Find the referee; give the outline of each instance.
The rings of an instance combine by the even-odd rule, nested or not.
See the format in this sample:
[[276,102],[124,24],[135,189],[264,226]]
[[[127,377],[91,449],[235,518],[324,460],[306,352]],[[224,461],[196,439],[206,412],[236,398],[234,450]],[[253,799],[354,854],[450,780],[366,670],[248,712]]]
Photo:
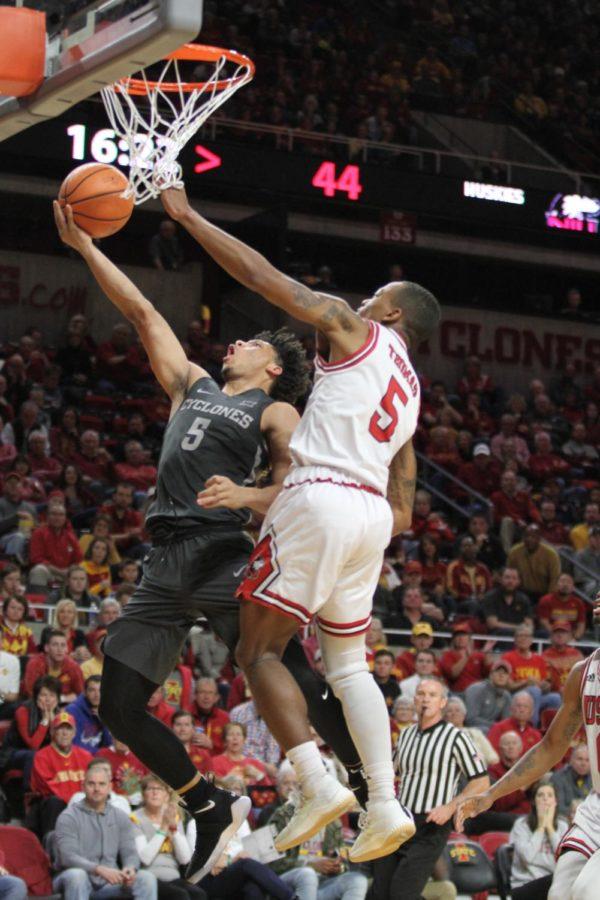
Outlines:
[[[447,841],[458,800],[487,789],[489,781],[485,765],[468,736],[442,718],[449,694],[446,684],[434,677],[421,680],[415,695],[415,706],[419,722],[401,731],[394,757],[396,770],[400,777],[400,803],[414,815],[416,834],[395,852],[374,862],[374,879],[371,896],[375,900],[418,900]],[[461,776],[468,780],[465,789],[457,795],[457,785]]]

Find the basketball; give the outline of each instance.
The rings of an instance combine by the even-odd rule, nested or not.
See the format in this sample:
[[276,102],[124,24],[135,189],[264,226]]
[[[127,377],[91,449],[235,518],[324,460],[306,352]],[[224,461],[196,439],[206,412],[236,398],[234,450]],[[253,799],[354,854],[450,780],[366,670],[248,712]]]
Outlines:
[[101,238],[109,236],[120,230],[128,222],[134,207],[134,196],[125,193],[129,187],[128,179],[120,170],[111,165],[100,163],[90,163],[79,166],[69,173],[61,185],[58,200],[63,209],[67,203],[72,207],[74,220],[76,224],[94,238]]

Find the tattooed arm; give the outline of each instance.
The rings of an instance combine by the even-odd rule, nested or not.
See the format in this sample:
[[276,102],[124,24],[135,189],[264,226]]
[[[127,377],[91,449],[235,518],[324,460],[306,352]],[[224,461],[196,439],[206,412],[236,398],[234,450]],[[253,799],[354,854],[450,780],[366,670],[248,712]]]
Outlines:
[[581,678],[586,661],[582,660],[575,665],[571,671],[564,690],[563,702],[542,740],[521,757],[515,765],[487,791],[460,803],[455,820],[456,830],[461,832],[465,819],[473,817],[486,810],[498,799],[517,790],[526,788],[550,771],[567,751],[572,740],[582,725]]
[[389,471],[389,477],[387,495],[394,516],[393,535],[406,531],[410,528],[412,517],[412,512],[416,486],[416,478],[417,472],[416,459],[411,439],[400,449],[392,461]]
[[314,326],[328,337],[332,348],[334,360],[359,349],[368,336],[368,324],[359,317],[344,300],[325,294],[314,292],[304,285],[288,277],[271,265],[265,257],[236,238],[228,234],[206,220],[190,206],[184,190],[169,189],[162,192],[161,199],[168,214],[182,225],[218,264],[234,278],[250,290],[260,294],[268,301],[284,310],[295,318]]

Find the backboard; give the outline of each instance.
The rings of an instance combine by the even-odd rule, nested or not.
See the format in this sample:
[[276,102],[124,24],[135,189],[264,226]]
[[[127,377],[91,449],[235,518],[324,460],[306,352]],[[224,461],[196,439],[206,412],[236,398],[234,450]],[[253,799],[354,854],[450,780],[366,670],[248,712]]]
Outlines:
[[[202,0],[91,0],[86,4],[63,2],[53,3],[18,0],[17,4],[45,10],[47,15],[46,79],[35,93],[23,98],[0,97],[0,141],[37,123],[56,116],[75,104],[98,92],[104,87],[153,63],[197,36],[202,26]],[[69,13],[75,6],[79,7],[75,13]]]

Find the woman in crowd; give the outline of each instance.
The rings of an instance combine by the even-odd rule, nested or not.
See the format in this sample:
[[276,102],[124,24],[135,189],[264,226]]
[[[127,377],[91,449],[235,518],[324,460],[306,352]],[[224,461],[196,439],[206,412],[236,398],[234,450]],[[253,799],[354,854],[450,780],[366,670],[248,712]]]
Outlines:
[[2,619],[0,627],[2,636],[1,649],[14,655],[22,658],[37,652],[37,647],[32,631],[25,623],[29,610],[28,603],[25,597],[18,594],[14,594],[4,599],[2,606]]
[[55,603],[60,599],[66,598],[74,601],[77,608],[83,608],[87,609],[97,607],[98,601],[88,590],[88,576],[81,564],[74,564],[68,568],[66,583],[64,589],[55,591],[50,594],[50,601]]
[[392,741],[394,749],[396,745],[401,732],[415,722],[415,710],[413,700],[408,697],[398,696],[393,705],[390,721]]
[[53,629],[61,631],[67,639],[67,646],[69,655],[79,662],[89,659],[90,655],[85,634],[78,626],[78,614],[75,602],[65,597],[57,603],[53,613],[52,624],[44,628],[41,634],[39,647],[41,653]]
[[59,478],[58,485],[64,496],[68,516],[76,529],[87,527],[95,514],[97,506],[97,502],[92,493],[84,487],[80,470],[72,463],[66,463]]
[[198,888],[181,878],[179,867],[189,864],[192,854],[191,845],[187,838],[177,798],[167,786],[155,776],[150,774],[144,777],[141,782],[142,796],[142,805],[131,817],[135,830],[136,849],[143,866],[157,877],[159,900],[200,900],[206,896],[203,890]]
[[76,408],[72,406],[68,406],[62,412],[60,416],[59,424],[51,427],[49,437],[50,441],[51,455],[63,462],[65,462],[72,458],[78,452],[79,446],[79,414]]
[[433,535],[425,533],[420,538],[417,556],[423,568],[421,585],[424,590],[429,593],[433,593],[439,596],[443,595],[445,590],[446,574],[447,565],[439,560],[439,543]]
[[32,698],[16,707],[14,719],[0,750],[0,773],[9,769],[19,769],[23,771],[23,788],[28,789],[30,776],[35,752],[50,743],[50,724],[58,708],[61,692],[61,682],[51,676],[42,676],[35,682]]
[[273,781],[270,780],[264,763],[257,759],[245,755],[243,751],[246,735],[246,728],[242,723],[230,722],[225,725],[223,733],[225,746],[224,753],[213,757],[211,767],[216,776],[221,779],[229,775],[234,774],[243,778],[245,785],[252,784],[271,785]]
[[19,475],[21,479],[20,485],[21,499],[36,504],[45,502],[47,498],[47,494],[43,482],[32,473],[31,464],[25,455],[17,455],[12,464],[11,471]]
[[89,545],[84,557],[82,565],[88,575],[89,590],[92,595],[104,598],[110,594],[112,586],[111,574],[109,562],[110,550],[110,544],[108,540],[101,538],[95,538]]
[[555,790],[551,782],[542,780],[532,787],[532,809],[528,816],[517,819],[510,833],[509,841],[514,847],[514,853],[511,876],[512,896],[513,900],[545,900],[551,883],[555,865],[555,855],[558,845],[568,828],[567,821],[558,817],[558,808]]
[[118,552],[110,534],[111,522],[111,516],[100,512],[94,520],[91,533],[83,534],[79,539],[80,547],[84,556],[88,550],[90,545],[94,539],[103,539],[109,542],[110,551],[108,561],[109,565],[112,566],[119,564],[121,560],[120,554]]
[[22,596],[25,592],[25,587],[22,581],[21,567],[16,564],[10,563],[5,566],[0,575],[0,601],[4,602],[4,600],[14,596]]

